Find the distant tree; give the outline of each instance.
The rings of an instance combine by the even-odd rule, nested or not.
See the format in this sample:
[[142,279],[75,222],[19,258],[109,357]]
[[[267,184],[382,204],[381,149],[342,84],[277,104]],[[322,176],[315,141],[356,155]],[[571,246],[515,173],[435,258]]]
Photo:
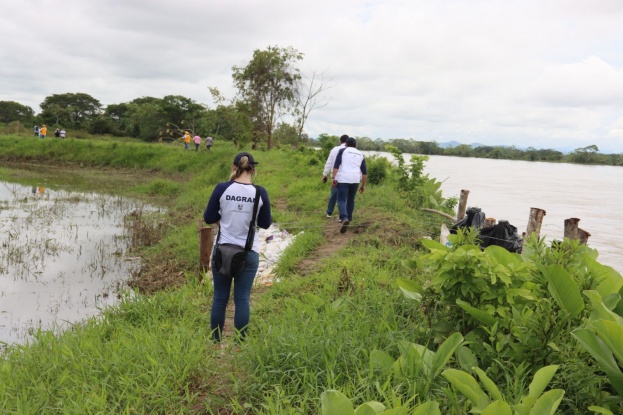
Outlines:
[[238,91],[239,100],[243,101],[252,118],[253,126],[253,138],[254,144],[261,140],[266,140],[267,149],[271,149],[273,132],[280,117],[287,113],[293,113],[298,95],[297,89],[301,76],[298,68],[293,65],[304,56],[292,47],[282,48],[270,46],[266,51],[255,50],[252,59],[246,67],[233,66],[233,75],[234,83]]
[[296,119],[296,125],[298,140],[302,140],[303,136],[304,126],[310,114],[313,110],[325,107],[329,103],[330,99],[326,98],[323,94],[326,90],[333,86],[324,80],[324,73],[318,74],[314,71],[309,79],[301,79],[301,83],[296,90],[296,106],[294,112]]
[[34,113],[33,109],[27,106],[18,103],[13,101],[0,101],[0,121],[7,125],[12,122],[18,121],[24,124],[31,121],[34,117]]
[[299,138],[298,131],[297,127],[291,125],[286,123],[279,123],[275,130],[273,134],[273,141],[278,144],[285,145],[297,146],[302,143]]
[[42,111],[40,117],[44,123],[55,125],[71,126],[73,128],[86,128],[91,121],[95,120],[102,111],[102,106],[98,100],[87,94],[83,93],[67,93],[63,94],[56,94],[46,97],[40,105]]
[[589,164],[594,161],[595,156],[599,151],[597,145],[590,145],[585,147],[576,149],[572,152],[571,157],[572,161],[585,164]]

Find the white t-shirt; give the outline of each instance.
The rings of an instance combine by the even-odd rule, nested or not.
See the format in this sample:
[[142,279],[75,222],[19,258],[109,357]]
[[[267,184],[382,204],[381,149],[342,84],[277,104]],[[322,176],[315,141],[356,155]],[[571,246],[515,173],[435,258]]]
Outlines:
[[361,174],[367,174],[367,170],[364,157],[362,153],[354,147],[347,147],[338,152],[334,166],[334,168],[339,169],[335,178],[338,183],[347,183],[351,184],[361,182]]

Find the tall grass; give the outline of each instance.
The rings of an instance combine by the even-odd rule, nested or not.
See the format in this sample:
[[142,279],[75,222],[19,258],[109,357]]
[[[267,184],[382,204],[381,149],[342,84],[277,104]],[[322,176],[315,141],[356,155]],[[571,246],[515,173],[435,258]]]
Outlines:
[[135,195],[158,194],[167,198],[169,224],[162,240],[143,252],[147,261],[169,263],[186,278],[186,285],[148,295],[127,296],[119,307],[64,333],[39,332],[31,344],[6,349],[0,364],[0,413],[18,414],[33,413],[171,413],[310,414],[319,412],[319,395],[328,388],[337,388],[357,401],[411,399],[418,379],[408,380],[396,387],[370,368],[370,353],[377,348],[397,357],[396,341],[403,340],[428,344],[429,333],[416,309],[399,294],[394,281],[412,271],[404,263],[412,259],[420,237],[429,233],[407,200],[403,200],[388,177],[385,185],[369,186],[364,195],[358,195],[354,222],[365,225],[349,244],[317,259],[314,267],[302,272],[297,266],[320,246],[334,243],[326,239],[324,211],[329,191],[328,184],[321,184],[323,160],[312,150],[253,151],[258,164],[256,181],[269,191],[274,219],[281,228],[298,236],[278,265],[279,283],[254,292],[249,337],[240,350],[229,348],[214,353],[208,339],[211,286],[196,284],[199,279],[196,222],[200,219],[214,184],[227,179],[236,149],[225,143],[217,143],[210,153],[185,151],[180,146],[88,140],[41,140],[0,136],[0,159],[122,169],[145,179],[129,187]]

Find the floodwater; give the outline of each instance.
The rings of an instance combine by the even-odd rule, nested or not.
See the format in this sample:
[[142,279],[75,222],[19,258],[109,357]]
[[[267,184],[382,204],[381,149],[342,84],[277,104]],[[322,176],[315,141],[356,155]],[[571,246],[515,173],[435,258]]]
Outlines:
[[98,313],[103,308],[117,303],[128,279],[140,266],[138,258],[128,257],[129,239],[123,218],[131,212],[155,209],[122,197],[48,189],[40,186],[31,187],[0,181],[0,343],[24,343],[37,328],[61,330]]
[[[459,197],[462,189],[469,190],[467,207],[480,207],[486,216],[500,220],[507,220],[517,228],[519,234],[526,231],[531,208],[539,208],[547,211],[542,223],[540,236],[549,242],[562,239],[564,235],[564,220],[571,218],[580,218],[579,227],[591,234],[587,244],[599,252],[598,261],[623,273],[623,213],[621,209],[623,202],[623,166],[600,166],[572,164],[439,156],[428,156],[429,160],[425,164],[424,173],[442,183],[441,188],[444,197]],[[363,152],[369,154],[381,155],[393,161],[393,155],[383,152]],[[411,154],[402,154],[406,162],[410,162]]]
[[598,261],[623,273],[623,213],[621,209],[623,202],[623,166],[600,166],[508,160],[501,160],[439,156],[430,156],[423,172],[443,183],[441,187],[444,197],[459,197],[461,189],[469,190],[468,206],[479,207],[489,217],[508,221],[517,228],[519,234],[525,232],[531,208],[539,208],[547,211],[542,223],[541,234],[547,241],[563,239],[565,219],[580,218],[579,227],[591,234],[587,244],[599,252]]

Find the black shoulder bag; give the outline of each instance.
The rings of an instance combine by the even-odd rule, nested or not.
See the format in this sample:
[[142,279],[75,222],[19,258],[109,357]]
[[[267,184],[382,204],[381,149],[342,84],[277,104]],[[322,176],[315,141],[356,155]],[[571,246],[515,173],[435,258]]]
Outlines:
[[246,243],[244,248],[233,244],[219,244],[221,230],[219,230],[216,242],[216,247],[214,253],[214,266],[216,271],[223,276],[232,278],[238,276],[243,269],[246,263],[247,252],[252,248],[255,232],[255,225],[256,221],[260,195],[259,187],[254,185],[256,192],[252,216],[247,237]]

